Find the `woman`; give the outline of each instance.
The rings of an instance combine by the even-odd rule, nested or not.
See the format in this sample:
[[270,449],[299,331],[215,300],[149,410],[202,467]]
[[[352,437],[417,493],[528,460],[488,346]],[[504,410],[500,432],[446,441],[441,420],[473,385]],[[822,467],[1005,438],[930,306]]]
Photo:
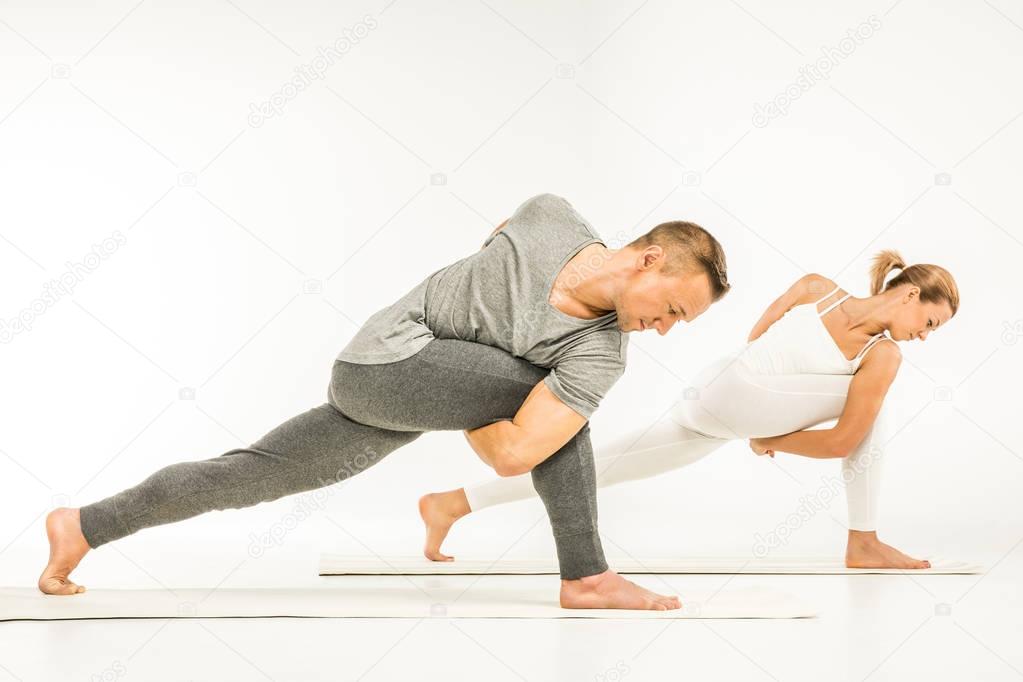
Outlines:
[[[875,256],[871,270],[871,297],[857,298],[845,293],[828,278],[814,274],[804,276],[771,304],[754,327],[745,346],[704,369],[690,390],[654,427],[627,434],[596,453],[595,462],[599,487],[648,477],[692,463],[731,440],[747,437],[755,454],[772,456],[779,451],[815,458],[841,458],[847,497],[849,528],[845,564],[851,568],[929,568],[929,561],[915,559],[880,541],[876,531],[883,440],[880,425],[883,401],[902,361],[897,341],[924,340],[953,316],[959,307],[959,291],[950,273],[937,265],[918,264],[907,267],[898,252],[885,250]],[[441,553],[440,547],[453,523],[474,510],[535,496],[529,474],[493,480],[473,487],[426,495],[420,501],[420,511],[428,532],[424,552],[431,560],[448,561],[454,558]],[[835,418],[838,422],[829,429],[810,429]]]

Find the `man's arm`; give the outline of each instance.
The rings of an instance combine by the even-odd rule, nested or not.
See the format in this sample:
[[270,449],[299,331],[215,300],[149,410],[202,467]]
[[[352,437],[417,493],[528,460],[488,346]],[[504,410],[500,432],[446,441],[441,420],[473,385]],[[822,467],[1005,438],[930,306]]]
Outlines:
[[588,419],[558,399],[543,381],[539,381],[531,391],[511,421],[504,420],[465,432],[469,444],[481,459],[495,470],[499,476],[512,476],[526,473],[558,451],[586,424]]

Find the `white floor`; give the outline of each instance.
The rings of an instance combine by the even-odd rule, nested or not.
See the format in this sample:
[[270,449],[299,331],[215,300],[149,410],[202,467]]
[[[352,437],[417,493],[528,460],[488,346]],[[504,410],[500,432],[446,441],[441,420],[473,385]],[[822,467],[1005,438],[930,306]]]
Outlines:
[[[654,589],[712,589],[722,585],[764,584],[799,593],[820,607],[817,619],[760,621],[494,620],[399,619],[161,619],[0,623],[0,680],[397,680],[420,679],[471,680],[659,680],[681,676],[698,680],[973,680],[1016,680],[1023,677],[1023,595],[1019,589],[1023,550],[1018,546],[1005,556],[969,557],[987,563],[988,574],[967,576],[638,576],[635,580]],[[254,562],[232,551],[203,549],[200,557],[161,554],[159,546],[145,552],[135,545],[130,560],[115,549],[89,555],[89,574],[95,587],[262,586],[350,581],[373,586],[409,580],[426,590],[451,585],[479,586],[474,576],[392,577],[316,577],[317,547],[294,548],[286,557],[268,556]],[[0,557],[0,585],[31,585],[42,557],[13,548]],[[552,576],[502,577],[512,585],[550,585],[553,601],[558,580]]]

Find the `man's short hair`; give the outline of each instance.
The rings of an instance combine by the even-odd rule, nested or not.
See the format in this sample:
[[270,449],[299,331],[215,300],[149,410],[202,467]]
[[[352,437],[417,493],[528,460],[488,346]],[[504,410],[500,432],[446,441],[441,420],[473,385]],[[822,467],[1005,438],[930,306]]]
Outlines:
[[655,244],[661,247],[666,255],[660,273],[667,276],[676,274],[681,271],[706,273],[710,282],[713,302],[720,300],[731,289],[728,281],[725,254],[719,242],[705,229],[694,223],[683,221],[669,221],[658,225],[645,234],[626,245],[641,250]]

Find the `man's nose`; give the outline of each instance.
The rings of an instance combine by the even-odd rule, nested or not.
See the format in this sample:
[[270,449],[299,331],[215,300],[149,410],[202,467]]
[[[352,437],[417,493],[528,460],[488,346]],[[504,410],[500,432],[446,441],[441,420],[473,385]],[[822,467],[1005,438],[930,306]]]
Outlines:
[[673,325],[673,322],[662,319],[658,319],[655,326],[659,333],[662,336],[668,333]]
[[925,341],[928,335],[929,335],[929,331],[924,331],[920,333],[919,337],[921,341]]

